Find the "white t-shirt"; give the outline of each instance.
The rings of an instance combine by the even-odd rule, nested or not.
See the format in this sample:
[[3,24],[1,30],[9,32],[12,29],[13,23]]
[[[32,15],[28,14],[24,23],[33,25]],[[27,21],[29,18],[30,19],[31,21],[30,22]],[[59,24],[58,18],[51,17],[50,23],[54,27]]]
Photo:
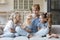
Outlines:
[[13,29],[15,29],[16,25],[14,24],[12,20],[9,20],[6,25],[4,29],[4,32],[10,32],[11,27]]

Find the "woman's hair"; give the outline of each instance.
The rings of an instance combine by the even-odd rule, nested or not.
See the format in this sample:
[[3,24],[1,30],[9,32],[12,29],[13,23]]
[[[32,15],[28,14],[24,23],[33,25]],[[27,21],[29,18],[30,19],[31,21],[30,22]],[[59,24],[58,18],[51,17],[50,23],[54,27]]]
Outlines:
[[34,8],[39,11],[40,9],[40,5],[38,4],[34,4],[30,10],[32,11],[32,8]]
[[9,18],[9,20],[13,20],[13,18],[15,18],[18,13],[20,16],[21,16],[19,13],[20,12],[14,12],[16,13],[12,13]]

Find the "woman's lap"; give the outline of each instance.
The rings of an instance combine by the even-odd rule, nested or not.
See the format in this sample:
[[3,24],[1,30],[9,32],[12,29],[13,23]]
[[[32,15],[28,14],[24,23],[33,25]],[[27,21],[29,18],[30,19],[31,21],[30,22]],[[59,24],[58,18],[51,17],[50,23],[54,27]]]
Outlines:
[[44,30],[42,27],[42,29],[35,33],[33,34],[36,36],[43,36],[48,34],[49,30],[49,28],[45,28]]

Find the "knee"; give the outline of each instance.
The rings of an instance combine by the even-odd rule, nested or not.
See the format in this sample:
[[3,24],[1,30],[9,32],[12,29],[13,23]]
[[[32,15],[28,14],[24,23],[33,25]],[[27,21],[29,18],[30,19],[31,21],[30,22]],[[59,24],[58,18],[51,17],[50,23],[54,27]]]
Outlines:
[[20,27],[16,27],[15,32],[16,30],[16,33],[20,34],[21,31],[22,33],[22,29]]
[[21,36],[17,33],[15,33],[15,35],[16,37]]
[[16,26],[16,29],[19,29],[20,27],[21,26]]

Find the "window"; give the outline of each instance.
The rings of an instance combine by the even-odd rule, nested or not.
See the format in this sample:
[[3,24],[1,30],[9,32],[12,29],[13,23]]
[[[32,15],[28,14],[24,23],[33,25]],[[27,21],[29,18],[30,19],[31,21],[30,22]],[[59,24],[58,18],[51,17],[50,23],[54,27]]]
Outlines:
[[14,0],[14,10],[29,10],[33,4],[33,0]]
[[[48,0],[48,9],[50,9],[52,16],[52,24],[55,25],[60,25],[60,0]],[[50,4],[50,5],[49,6],[49,4]]]
[[51,0],[51,9],[54,10],[52,9],[56,10],[60,10],[60,0]]

